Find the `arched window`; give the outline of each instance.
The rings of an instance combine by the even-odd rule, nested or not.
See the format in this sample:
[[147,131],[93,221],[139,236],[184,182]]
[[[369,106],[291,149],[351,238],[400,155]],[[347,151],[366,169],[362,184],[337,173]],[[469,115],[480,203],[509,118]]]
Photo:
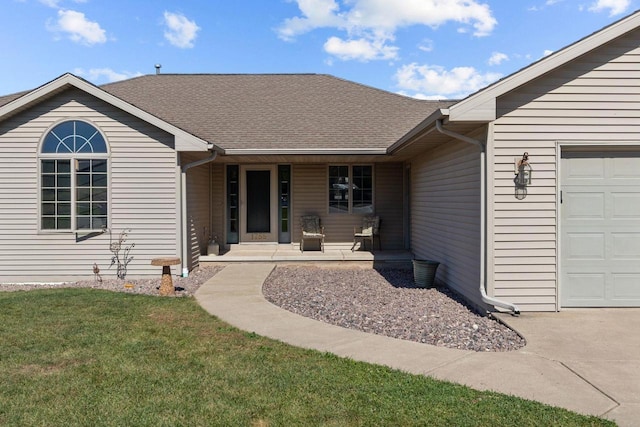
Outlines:
[[77,120],[61,122],[48,132],[43,141],[40,154],[41,218],[41,229],[66,231],[83,230],[100,230],[108,226],[108,153],[106,141],[100,132],[91,124]]

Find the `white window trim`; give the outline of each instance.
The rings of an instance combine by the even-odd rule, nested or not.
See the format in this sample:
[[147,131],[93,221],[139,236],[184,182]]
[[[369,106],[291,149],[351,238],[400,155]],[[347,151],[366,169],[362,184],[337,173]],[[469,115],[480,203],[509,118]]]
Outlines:
[[[106,137],[100,128],[95,124],[87,120],[76,118],[66,118],[51,125],[43,134],[40,142],[38,146],[37,159],[37,234],[88,234],[102,232],[104,229],[77,229],[77,215],[76,208],[77,204],[76,185],[76,179],[77,171],[75,167],[77,160],[101,160],[103,159],[107,161],[107,227],[110,227],[112,219],[112,184],[111,153],[110,146]],[[70,160],[71,164],[71,229],[43,229],[42,222],[42,160]],[[42,150],[46,136],[58,125],[68,121],[82,121],[94,127],[101,135],[105,142],[107,153],[42,153]]]
[[[40,155],[38,159],[38,227],[39,233],[45,234],[72,233],[86,233],[101,232],[103,229],[79,229],[77,226],[77,193],[77,185],[76,181],[77,177],[77,171],[75,165],[78,160],[107,160],[107,225],[108,227],[111,219],[111,175],[110,160],[109,156],[101,155],[63,156],[65,155]],[[43,229],[42,224],[42,164],[41,160],[48,160],[46,159],[65,160],[70,160],[71,166],[70,174],[71,176],[71,229]]]
[[372,197],[371,203],[372,207],[372,211],[375,211],[375,169],[374,164],[366,163],[334,163],[326,165],[325,188],[326,207],[328,215],[366,215],[358,212],[353,213],[353,190],[351,186],[349,186],[348,193],[348,207],[347,211],[332,211],[330,205],[330,193],[329,185],[330,167],[348,166],[348,174],[349,182],[353,182],[353,167],[362,166],[366,166],[371,167],[372,181],[371,185]]

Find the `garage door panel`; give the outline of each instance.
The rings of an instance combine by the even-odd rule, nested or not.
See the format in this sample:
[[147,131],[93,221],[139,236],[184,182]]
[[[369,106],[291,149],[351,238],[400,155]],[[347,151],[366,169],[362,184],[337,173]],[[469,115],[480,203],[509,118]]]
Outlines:
[[640,260],[640,233],[628,233],[624,232],[622,233],[611,233],[612,249],[612,260]]
[[571,192],[563,193],[563,200],[566,201],[567,210],[566,212],[567,218],[576,219],[604,219],[605,215],[605,194],[602,192],[597,193],[593,192]]
[[640,274],[636,273],[635,274],[623,273],[618,274],[613,274],[612,281],[613,285],[612,294],[612,299],[619,301],[631,300],[637,303],[640,302]]
[[566,249],[566,255],[568,260],[603,260],[605,255],[605,237],[604,233],[567,233],[565,241]]
[[611,193],[612,209],[612,218],[617,219],[640,219],[640,194],[637,193],[620,192],[616,193]]
[[640,152],[599,152],[563,153],[561,161],[561,189],[562,193],[561,216],[560,287],[561,305],[565,307],[614,306],[640,306]]
[[605,275],[601,273],[571,273],[566,275],[566,288],[564,291],[563,298],[564,297],[572,301],[580,301],[584,304],[587,303],[598,303],[604,299],[605,295]]
[[590,158],[578,157],[576,158],[568,158],[566,162],[565,162],[568,167],[565,170],[566,176],[564,177],[571,179],[603,179],[605,175],[605,170],[604,159],[598,158]]
[[617,179],[622,179],[626,180],[631,179],[636,179],[640,181],[640,169],[637,168],[637,164],[633,161],[628,161],[631,157],[628,155],[624,155],[620,157],[612,158],[612,169],[611,174],[612,178]]

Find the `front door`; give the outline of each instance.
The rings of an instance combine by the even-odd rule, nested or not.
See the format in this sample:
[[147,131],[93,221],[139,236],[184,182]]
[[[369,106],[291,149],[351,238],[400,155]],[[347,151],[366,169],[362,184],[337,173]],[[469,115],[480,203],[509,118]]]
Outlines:
[[278,223],[277,198],[277,182],[276,167],[271,165],[246,165],[241,167],[241,176],[242,174],[240,201],[241,214],[240,243],[251,243],[278,242],[278,237],[277,221]]

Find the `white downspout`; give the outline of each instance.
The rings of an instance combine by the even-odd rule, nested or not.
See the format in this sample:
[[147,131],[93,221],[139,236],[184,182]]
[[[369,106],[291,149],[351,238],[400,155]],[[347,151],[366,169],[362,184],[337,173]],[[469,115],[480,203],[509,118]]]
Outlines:
[[181,210],[182,234],[181,243],[182,277],[188,277],[189,272],[187,260],[188,256],[188,232],[187,209],[187,185],[186,174],[189,169],[205,164],[209,163],[215,160],[217,156],[217,151],[213,151],[210,157],[192,162],[181,166]]
[[517,305],[492,297],[488,296],[486,292],[486,266],[487,262],[486,239],[487,218],[486,211],[486,187],[487,183],[486,172],[486,146],[480,141],[469,137],[443,128],[442,123],[442,119],[436,119],[436,126],[437,131],[452,138],[478,146],[481,151],[480,167],[481,181],[480,208],[481,222],[480,249],[481,253],[480,278],[480,290],[482,301],[495,307],[500,307],[511,311],[518,316],[520,311]]

